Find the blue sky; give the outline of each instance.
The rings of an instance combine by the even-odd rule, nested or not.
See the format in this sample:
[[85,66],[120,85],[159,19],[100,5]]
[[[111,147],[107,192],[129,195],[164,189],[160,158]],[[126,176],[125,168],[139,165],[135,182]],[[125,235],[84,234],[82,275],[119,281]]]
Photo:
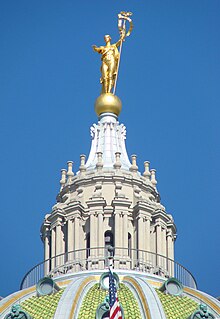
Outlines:
[[134,30],[123,46],[117,93],[124,104],[120,119],[127,127],[127,148],[129,155],[137,153],[139,169],[143,172],[143,162],[149,159],[152,168],[157,168],[158,189],[167,211],[173,215],[178,231],[175,254],[177,260],[192,272],[197,279],[199,288],[215,296],[220,295],[218,278],[220,266],[219,247],[219,188],[220,172],[219,168],[220,152],[219,146],[220,64],[220,43],[219,39],[220,19],[220,0],[183,0],[107,1],[9,0],[0,2],[0,93],[1,205],[1,230],[0,295],[5,296],[18,289],[23,276],[32,266],[43,260],[43,246],[39,237],[41,224],[45,214],[50,212],[59,189],[60,169],[65,167],[68,160],[75,161],[74,171],[78,170],[80,154],[88,154],[90,147],[89,127],[98,120],[93,109],[94,102],[100,91],[99,79],[100,57],[91,48],[91,44],[102,45],[104,34],[110,34],[114,42],[118,40],[117,15],[121,10],[133,11]]

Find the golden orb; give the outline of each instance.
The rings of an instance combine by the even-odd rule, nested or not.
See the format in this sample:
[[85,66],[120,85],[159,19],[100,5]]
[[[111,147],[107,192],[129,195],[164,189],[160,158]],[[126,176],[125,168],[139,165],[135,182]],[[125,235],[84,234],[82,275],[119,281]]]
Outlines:
[[95,111],[99,117],[101,113],[113,113],[117,115],[117,116],[120,114],[122,106],[121,100],[115,95],[114,95],[111,93],[103,93],[96,99],[95,106]]

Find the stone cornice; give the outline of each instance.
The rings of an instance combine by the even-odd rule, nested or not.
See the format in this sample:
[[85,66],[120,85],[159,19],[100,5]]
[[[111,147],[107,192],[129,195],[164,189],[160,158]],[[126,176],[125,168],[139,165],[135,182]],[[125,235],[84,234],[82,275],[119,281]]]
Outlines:
[[123,198],[118,198],[114,197],[116,198],[112,200],[112,206],[116,209],[123,207],[127,208],[127,209],[131,206],[132,202],[127,199]]
[[58,210],[53,211],[53,212],[48,218],[48,220],[51,224],[51,228],[53,223],[54,224],[56,222],[61,222],[63,220],[64,216],[64,211],[62,210],[56,209]]
[[154,221],[161,220],[167,224],[169,221],[170,223],[170,218],[168,214],[164,211],[160,209],[156,209],[153,213],[153,218],[156,220]]
[[54,208],[51,213],[49,217],[48,215],[48,220],[50,220],[51,216],[56,215],[57,216],[61,216],[62,217],[64,213],[64,212],[63,208],[55,207]]
[[89,200],[86,203],[88,207],[89,210],[96,210],[98,207],[100,210],[100,206],[103,210],[106,205],[107,205],[106,200],[105,200],[102,198],[93,198]]
[[52,228],[55,226],[52,226],[52,224],[56,223],[54,222],[59,222],[61,223],[63,221],[64,217],[65,214],[63,209],[57,208],[53,210],[51,214],[47,217],[47,221],[51,224],[51,229]]
[[70,221],[68,220],[73,220],[77,218],[81,219],[81,213],[78,211],[73,211],[75,212],[70,212],[69,214],[65,216],[65,222]]
[[141,213],[147,216],[148,214],[150,217],[150,219],[153,212],[154,212],[155,208],[146,201],[144,200],[140,200],[142,201],[138,201],[136,205],[134,207],[134,213],[138,214],[138,213],[140,214]]
[[167,227],[172,233],[174,237],[175,235],[175,240],[177,236],[177,229],[175,224],[173,223],[175,222],[169,222],[168,224],[167,222]]
[[141,191],[149,192],[149,193],[153,194],[158,201],[160,200],[160,197],[158,192],[156,192],[152,185],[151,185],[145,181],[142,177],[137,174],[134,177],[132,173],[126,172],[127,174],[126,175],[122,174],[118,174],[115,170],[110,171],[112,172],[103,172],[96,173],[92,176],[89,174],[85,176],[76,178],[71,185],[65,186],[61,192],[59,193],[58,197],[61,198],[67,193],[70,192],[74,192],[78,187],[94,185],[98,182],[100,182],[103,184],[108,183],[113,184],[116,182],[122,182],[124,186],[128,185],[132,186],[136,185],[136,186],[140,187]]
[[65,208],[64,206],[64,210],[65,214],[69,215],[68,214],[73,212],[75,211],[79,211],[80,213],[84,212],[85,208],[83,206],[80,201],[72,201],[74,202],[70,202],[68,205],[67,204]]
[[109,215],[109,216],[113,213],[113,209],[114,210],[112,206],[107,206],[109,205],[105,206],[104,210],[105,216]]

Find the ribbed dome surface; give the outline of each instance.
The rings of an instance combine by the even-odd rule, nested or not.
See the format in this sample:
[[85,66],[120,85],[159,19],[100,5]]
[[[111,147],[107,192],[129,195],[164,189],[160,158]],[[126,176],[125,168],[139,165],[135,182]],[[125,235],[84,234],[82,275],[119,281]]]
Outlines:
[[163,307],[164,311],[166,315],[167,319],[184,319],[189,317],[198,307],[198,303],[186,296],[182,297],[169,295],[163,293],[157,289],[156,290],[157,292]]
[[[108,291],[101,290],[99,287],[99,284],[95,284],[88,292],[84,298],[83,301],[78,318],[79,319],[94,319],[95,317],[96,310],[99,304],[103,302],[105,298],[105,297],[108,293]],[[141,319],[141,314],[139,309],[138,304],[131,290],[122,283],[121,283],[117,293],[119,299],[124,311],[125,318],[128,319]]]
[[49,319],[53,318],[59,301],[65,289],[61,289],[60,291],[54,294],[50,295],[42,296],[40,297],[34,296],[26,300],[22,303],[21,304],[22,309],[29,313],[34,319],[40,319],[44,318],[45,319]]

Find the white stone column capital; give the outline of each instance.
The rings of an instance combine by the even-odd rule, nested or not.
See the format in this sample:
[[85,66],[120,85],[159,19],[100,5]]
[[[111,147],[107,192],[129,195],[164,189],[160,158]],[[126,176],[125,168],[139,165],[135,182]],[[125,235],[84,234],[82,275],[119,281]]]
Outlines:
[[155,226],[159,226],[158,225],[162,227],[163,229],[167,229],[167,227],[166,222],[161,218],[159,217],[155,219]]
[[142,212],[138,212],[136,216],[136,218],[137,220],[142,219],[144,219],[144,214]]
[[161,227],[162,229],[162,223],[160,222],[156,222],[155,224],[155,228],[157,228]]
[[121,210],[121,215],[124,216],[128,216],[128,214],[129,214],[127,210],[123,210],[122,212]]
[[50,229],[48,228],[44,233],[44,237],[47,238],[45,237],[49,238],[51,234],[50,233]]
[[63,220],[59,218],[58,218],[55,223],[55,226],[57,227],[61,226],[59,227],[63,226]]
[[144,222],[145,221],[149,220],[151,223],[152,219],[151,214],[147,212],[140,210],[136,213],[137,218],[143,218]]
[[65,220],[68,224],[69,221],[73,221],[74,220],[74,216],[70,215],[72,216],[67,216],[65,219]]
[[173,233],[171,229],[167,229],[166,237],[173,237],[171,238],[175,237],[173,235]]
[[44,232],[50,229],[51,223],[47,221],[44,221],[41,227],[41,231]]
[[156,222],[155,225],[156,227],[160,226],[162,230],[167,230],[167,229],[166,225],[162,222]]
[[152,219],[150,215],[148,215],[144,214],[144,218],[143,216],[145,222],[149,221],[150,223],[152,220]]

